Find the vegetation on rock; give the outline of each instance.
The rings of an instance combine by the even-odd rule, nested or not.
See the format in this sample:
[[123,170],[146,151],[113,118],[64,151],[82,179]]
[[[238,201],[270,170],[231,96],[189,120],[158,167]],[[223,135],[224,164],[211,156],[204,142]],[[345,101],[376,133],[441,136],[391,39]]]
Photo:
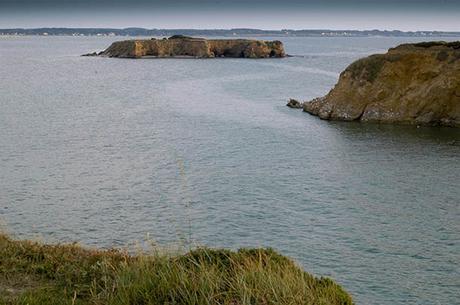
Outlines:
[[193,39],[193,37],[182,35],[174,35],[168,38],[169,39]]
[[423,42],[412,44],[416,47],[431,48],[429,47],[442,46],[447,47],[455,49],[460,49],[460,41],[449,42],[439,41],[433,41],[431,42]]
[[323,119],[352,121],[353,120],[372,122],[454,126],[460,127],[460,42],[424,42],[415,44],[405,44],[391,49],[385,54],[372,55],[354,62],[341,73],[338,83],[325,97],[315,99],[302,105],[304,110]]
[[372,83],[376,79],[384,64],[386,60],[383,55],[376,54],[378,55],[373,55],[369,57],[360,59],[351,64],[346,70],[351,73],[351,77],[354,79],[362,78]]
[[262,58],[277,57],[285,57],[283,45],[280,41],[267,41],[240,39],[217,39],[209,40],[178,35],[174,35],[168,39],[128,40],[115,42],[105,50],[97,54],[101,56],[128,58],[137,58],[149,56],[160,57],[170,57],[187,56],[203,58],[222,57]]

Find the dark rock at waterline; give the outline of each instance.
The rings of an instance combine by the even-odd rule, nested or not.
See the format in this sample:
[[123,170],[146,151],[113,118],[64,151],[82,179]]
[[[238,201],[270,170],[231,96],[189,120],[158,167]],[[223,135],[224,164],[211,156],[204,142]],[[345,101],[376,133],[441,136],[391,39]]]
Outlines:
[[96,52],[92,52],[94,53],[89,53],[81,55],[82,56],[98,56],[98,53]]
[[289,99],[288,103],[285,105],[291,108],[299,109],[303,108],[303,103],[300,102],[294,99]]

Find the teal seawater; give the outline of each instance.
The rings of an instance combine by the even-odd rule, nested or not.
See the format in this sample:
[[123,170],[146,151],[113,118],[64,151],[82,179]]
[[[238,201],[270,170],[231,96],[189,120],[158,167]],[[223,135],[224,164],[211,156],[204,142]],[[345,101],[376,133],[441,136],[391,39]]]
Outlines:
[[340,71],[357,58],[381,52],[400,43],[421,40],[410,38],[283,38],[287,52],[301,57],[259,60],[229,59],[147,59],[135,60],[79,57],[84,53],[103,49],[119,38],[83,37],[0,37],[0,219],[10,231],[21,237],[41,236],[48,241],[80,241],[84,244],[100,246],[123,246],[149,236],[162,245],[182,241],[215,247],[270,246],[294,258],[308,271],[335,279],[353,294],[357,304],[459,304],[460,294],[460,129],[328,122],[284,106],[288,98],[310,99],[325,94],[336,82]]

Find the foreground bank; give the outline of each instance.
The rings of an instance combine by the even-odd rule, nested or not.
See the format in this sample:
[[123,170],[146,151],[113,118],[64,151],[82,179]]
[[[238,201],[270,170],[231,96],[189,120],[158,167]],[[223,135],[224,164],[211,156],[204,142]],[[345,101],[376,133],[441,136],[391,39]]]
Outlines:
[[182,255],[170,255],[157,252],[133,256],[118,250],[96,250],[86,249],[76,245],[48,245],[27,241],[17,241],[0,234],[0,304],[193,304],[333,304],[353,304],[350,296],[339,286],[329,279],[315,277],[301,270],[294,262],[270,249],[242,249],[236,252],[227,250],[217,250],[204,248],[196,249]]
[[260,58],[285,57],[285,52],[282,42],[278,41],[248,40],[250,39],[215,39],[209,40],[201,38],[196,38],[179,35],[168,38],[160,39],[128,40],[115,42],[102,52],[86,54],[86,56],[101,56],[125,58],[160,57],[187,57],[206,58],[221,57],[244,58]]
[[[325,96],[303,104],[303,110],[324,119],[335,120],[376,122],[387,123],[398,123],[424,125],[460,126],[460,42],[427,42],[414,44],[405,44],[391,49],[385,54],[377,54],[359,60],[353,63],[342,73],[336,86]],[[299,109],[299,105],[291,101],[288,106]]]

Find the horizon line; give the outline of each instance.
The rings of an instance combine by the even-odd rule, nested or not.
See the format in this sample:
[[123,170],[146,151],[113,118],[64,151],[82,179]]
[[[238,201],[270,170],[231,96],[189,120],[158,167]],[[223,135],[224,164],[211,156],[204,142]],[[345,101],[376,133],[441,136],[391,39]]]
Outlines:
[[296,29],[292,28],[273,29],[253,28],[249,27],[233,28],[151,28],[131,26],[132,27],[73,27],[51,26],[44,26],[42,27],[22,27],[0,28],[0,30],[31,30],[54,29],[86,29],[113,30],[128,30],[132,29],[151,30],[176,30],[174,31],[181,30],[206,31],[220,31],[245,30],[268,31],[286,32],[287,31],[347,31],[370,32],[368,31],[391,32],[413,33],[428,32],[453,33],[460,33],[460,31],[440,30],[410,30],[388,29],[375,28],[355,29],[346,28],[342,29],[313,28],[300,28]]

